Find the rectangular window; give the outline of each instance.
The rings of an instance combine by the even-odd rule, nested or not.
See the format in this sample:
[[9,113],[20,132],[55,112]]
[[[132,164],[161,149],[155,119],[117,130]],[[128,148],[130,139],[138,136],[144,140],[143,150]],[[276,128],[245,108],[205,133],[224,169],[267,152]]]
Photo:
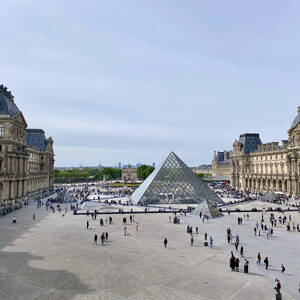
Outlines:
[[2,124],[0,124],[0,137],[4,136],[4,125]]

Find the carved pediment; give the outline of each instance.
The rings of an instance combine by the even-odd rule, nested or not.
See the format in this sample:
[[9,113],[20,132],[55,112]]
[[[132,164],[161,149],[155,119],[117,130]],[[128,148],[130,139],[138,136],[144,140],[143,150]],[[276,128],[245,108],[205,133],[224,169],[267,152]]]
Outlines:
[[27,124],[25,119],[22,113],[23,112],[20,112],[14,116],[14,119],[18,122],[24,125],[25,128],[27,128]]

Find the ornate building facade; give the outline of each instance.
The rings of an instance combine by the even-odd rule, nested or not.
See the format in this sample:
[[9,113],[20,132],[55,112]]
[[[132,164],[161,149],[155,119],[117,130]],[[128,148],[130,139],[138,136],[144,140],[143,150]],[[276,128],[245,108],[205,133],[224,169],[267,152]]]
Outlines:
[[215,177],[221,177],[228,178],[228,180],[229,180],[231,172],[231,156],[230,158],[231,153],[230,151],[226,151],[226,150],[221,152],[217,151],[214,152],[214,157],[212,163],[212,175]]
[[274,142],[262,144],[258,134],[244,134],[240,136],[239,140],[234,142],[231,154],[231,185],[235,188],[243,190],[250,190],[258,192],[265,192],[269,190],[278,191],[297,196],[300,196],[300,107],[298,107],[298,114],[294,120],[288,132],[288,140],[283,140],[281,144]]
[[122,181],[136,181],[138,180],[137,175],[137,168],[131,167],[127,167],[129,168],[123,168],[122,171]]
[[15,104],[13,95],[2,85],[0,85],[0,215],[8,213],[16,209],[21,207],[24,201],[43,195],[53,187],[53,171],[54,163],[53,142],[51,138],[46,139],[44,131],[40,129],[27,129],[27,123],[22,113]]

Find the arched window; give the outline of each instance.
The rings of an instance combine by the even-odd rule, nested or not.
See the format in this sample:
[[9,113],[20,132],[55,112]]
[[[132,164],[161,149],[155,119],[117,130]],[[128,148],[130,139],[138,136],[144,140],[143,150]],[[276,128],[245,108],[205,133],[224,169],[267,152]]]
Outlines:
[[4,125],[2,124],[0,124],[0,137],[4,136]]

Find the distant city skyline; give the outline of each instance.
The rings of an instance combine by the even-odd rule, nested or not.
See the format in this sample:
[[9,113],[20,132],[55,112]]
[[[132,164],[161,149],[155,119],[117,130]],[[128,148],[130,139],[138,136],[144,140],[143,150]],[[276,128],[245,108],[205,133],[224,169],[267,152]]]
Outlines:
[[51,135],[54,141],[55,166],[97,165],[100,160],[103,165],[114,165],[120,161],[129,162],[160,163],[172,150],[189,166],[211,163],[213,152],[232,148],[233,141],[245,132],[260,133],[262,142],[280,141],[287,138],[287,133],[300,105],[299,67],[299,2],[259,1],[244,2],[230,1],[141,1],[89,1],[88,5],[81,1],[29,1],[5,0],[1,3],[1,54],[0,82],[11,90],[17,105],[23,113],[30,128],[43,128],[47,137]]

